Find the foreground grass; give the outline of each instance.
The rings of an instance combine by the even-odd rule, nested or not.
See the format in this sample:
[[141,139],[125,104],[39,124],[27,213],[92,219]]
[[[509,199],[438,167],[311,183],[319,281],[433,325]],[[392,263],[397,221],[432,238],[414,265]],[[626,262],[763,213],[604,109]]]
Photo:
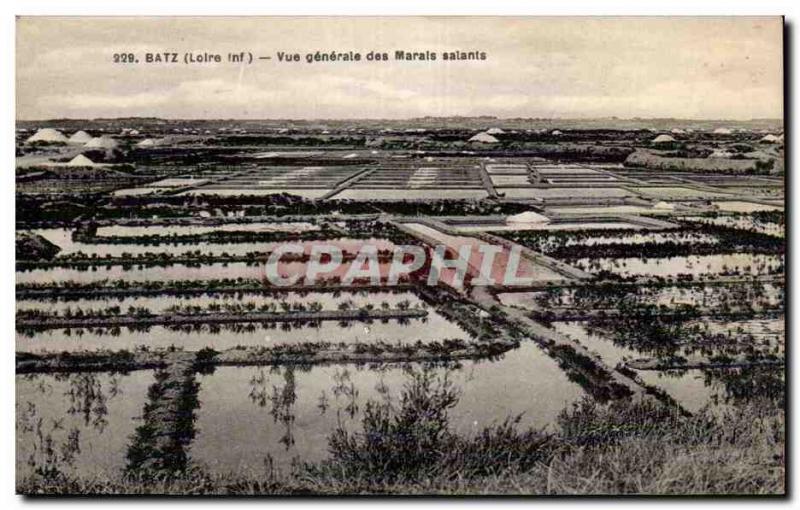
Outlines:
[[318,464],[299,466],[288,476],[269,471],[261,474],[216,476],[195,470],[155,476],[132,472],[120,478],[88,479],[58,473],[21,479],[17,491],[29,494],[164,494],[187,495],[216,494],[262,495],[442,494],[525,494],[554,495],[639,494],[717,494],[784,495],[784,416],[773,402],[759,401],[737,406],[720,417],[704,412],[688,418],[655,402],[613,402],[602,406],[587,399],[561,414],[556,433],[520,429],[516,418],[464,438],[449,428],[447,413],[459,397],[446,381],[435,381],[427,374],[417,374],[395,405],[370,403],[365,411],[360,432],[338,429],[329,438],[330,459]]

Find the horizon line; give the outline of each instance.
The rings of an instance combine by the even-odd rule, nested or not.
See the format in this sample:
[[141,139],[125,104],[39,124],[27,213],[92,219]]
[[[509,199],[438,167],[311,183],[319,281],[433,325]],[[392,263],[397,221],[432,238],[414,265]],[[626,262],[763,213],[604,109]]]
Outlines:
[[740,122],[771,121],[784,122],[786,118],[770,117],[759,117],[746,119],[724,118],[659,117],[623,117],[611,116],[589,117],[501,117],[493,115],[452,115],[446,116],[399,117],[395,118],[377,117],[359,117],[287,118],[247,118],[225,117],[168,117],[146,116],[91,117],[60,117],[21,119],[17,118],[15,122],[82,121],[117,120],[131,119],[177,121],[333,121],[395,121],[465,119],[491,119],[501,121],[581,121],[604,120],[629,121],[652,121],[665,120],[691,122]]

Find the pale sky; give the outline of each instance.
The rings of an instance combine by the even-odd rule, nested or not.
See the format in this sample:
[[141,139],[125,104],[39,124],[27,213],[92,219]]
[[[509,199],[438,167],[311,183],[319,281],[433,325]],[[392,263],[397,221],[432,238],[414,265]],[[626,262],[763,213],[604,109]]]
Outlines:
[[[498,18],[366,18],[209,18],[22,18],[17,21],[17,119],[153,116],[168,118],[404,118],[420,116],[491,115],[502,117],[671,117],[691,119],[783,118],[782,23],[781,18]],[[274,57],[254,64],[113,64],[113,53],[133,51],[143,63],[145,52],[247,52]],[[317,51],[389,52],[390,62],[316,63],[278,63],[277,51],[304,54]],[[436,62],[394,62],[394,50],[438,52]],[[486,61],[444,62],[442,51],[486,51]]]

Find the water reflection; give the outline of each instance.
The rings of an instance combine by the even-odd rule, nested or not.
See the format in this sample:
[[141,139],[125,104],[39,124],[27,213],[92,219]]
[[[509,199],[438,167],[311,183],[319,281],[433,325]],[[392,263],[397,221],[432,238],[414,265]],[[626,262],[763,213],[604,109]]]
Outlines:
[[369,401],[381,401],[391,405],[408,379],[408,372],[428,368],[438,376],[448,377],[461,393],[461,398],[450,414],[452,424],[458,432],[469,434],[509,416],[522,414],[521,425],[539,428],[554,424],[560,410],[585,395],[581,387],[570,381],[554,361],[532,343],[524,343],[520,348],[509,352],[497,360],[469,361],[441,365],[411,364],[394,364],[258,367],[218,367],[213,374],[200,376],[200,407],[197,411],[197,436],[191,448],[191,456],[196,465],[217,473],[248,472],[262,469],[266,462],[272,468],[286,470],[296,461],[313,462],[327,458],[328,435],[340,425],[346,425],[352,430],[360,429],[365,404]]
[[[629,323],[627,327],[621,327],[625,322],[613,323],[613,327],[599,328],[586,321],[564,321],[551,324],[556,331],[576,339],[596,353],[610,366],[642,357],[655,356],[663,359],[675,356],[733,356],[745,353],[755,357],[782,352],[782,348],[751,335],[741,334],[734,337],[726,334],[717,334],[715,329],[707,329],[708,323],[700,325],[693,323],[688,329],[681,329],[685,324],[677,323],[667,330],[660,330],[664,325],[656,325],[651,328],[639,321]],[[690,412],[695,412],[708,405],[720,411],[726,407],[755,399],[765,398],[782,406],[784,397],[784,369],[780,366],[748,366],[750,367],[657,370],[640,370],[635,373],[645,383],[662,389]],[[779,337],[778,345],[782,346],[784,335],[776,333]],[[743,326],[731,326],[728,322],[726,326],[737,330]],[[745,324],[762,321],[740,321]],[[777,320],[768,323],[781,322]]]
[[152,371],[137,371],[127,375],[104,373],[41,374],[17,375],[16,380],[16,432],[17,476],[22,477],[35,473],[46,475],[75,472],[86,476],[107,475],[123,467],[128,437],[136,425],[136,419],[141,413],[147,387],[152,381]]
[[623,277],[643,276],[658,277],[674,277],[680,275],[686,275],[707,277],[721,275],[753,275],[779,274],[784,272],[784,260],[782,255],[772,255],[745,253],[736,254],[702,255],[681,256],[660,258],[596,258],[592,259],[584,258],[574,261],[574,266],[590,272],[607,271]]
[[468,340],[472,337],[459,326],[433,310],[429,310],[425,318],[405,318],[328,321],[293,321],[258,323],[194,324],[173,325],[75,328],[42,331],[31,328],[21,328],[16,335],[16,351],[29,353],[93,350],[132,350],[142,346],[152,349],[165,349],[173,346],[189,350],[198,350],[209,346],[221,351],[239,346],[260,346],[293,345],[314,343],[375,344],[379,343],[398,344],[430,343],[450,339]]

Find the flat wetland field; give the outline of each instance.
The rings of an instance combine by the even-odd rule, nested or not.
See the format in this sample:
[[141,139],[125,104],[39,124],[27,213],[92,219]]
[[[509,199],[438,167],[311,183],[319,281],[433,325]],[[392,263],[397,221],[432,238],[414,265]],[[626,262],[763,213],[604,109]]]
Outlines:
[[[308,122],[100,120],[18,124],[16,227],[16,491],[32,495],[140,494],[335,495],[373,494],[686,495],[785,495],[785,274],[786,254],[782,137],[782,126],[752,121],[722,135],[711,124],[618,126],[540,124],[536,121],[467,119],[330,123],[323,128]],[[114,139],[115,149],[104,154],[57,142],[27,141],[41,127]],[[449,266],[438,272],[428,258],[399,277],[393,273],[401,245],[432,257],[438,246]],[[276,276],[298,279],[279,285],[267,269],[268,259],[288,246]],[[323,245],[338,252],[345,264],[337,266],[316,250]],[[84,151],[92,159],[85,167],[63,164]],[[668,147],[653,142],[663,133],[674,134]]]

